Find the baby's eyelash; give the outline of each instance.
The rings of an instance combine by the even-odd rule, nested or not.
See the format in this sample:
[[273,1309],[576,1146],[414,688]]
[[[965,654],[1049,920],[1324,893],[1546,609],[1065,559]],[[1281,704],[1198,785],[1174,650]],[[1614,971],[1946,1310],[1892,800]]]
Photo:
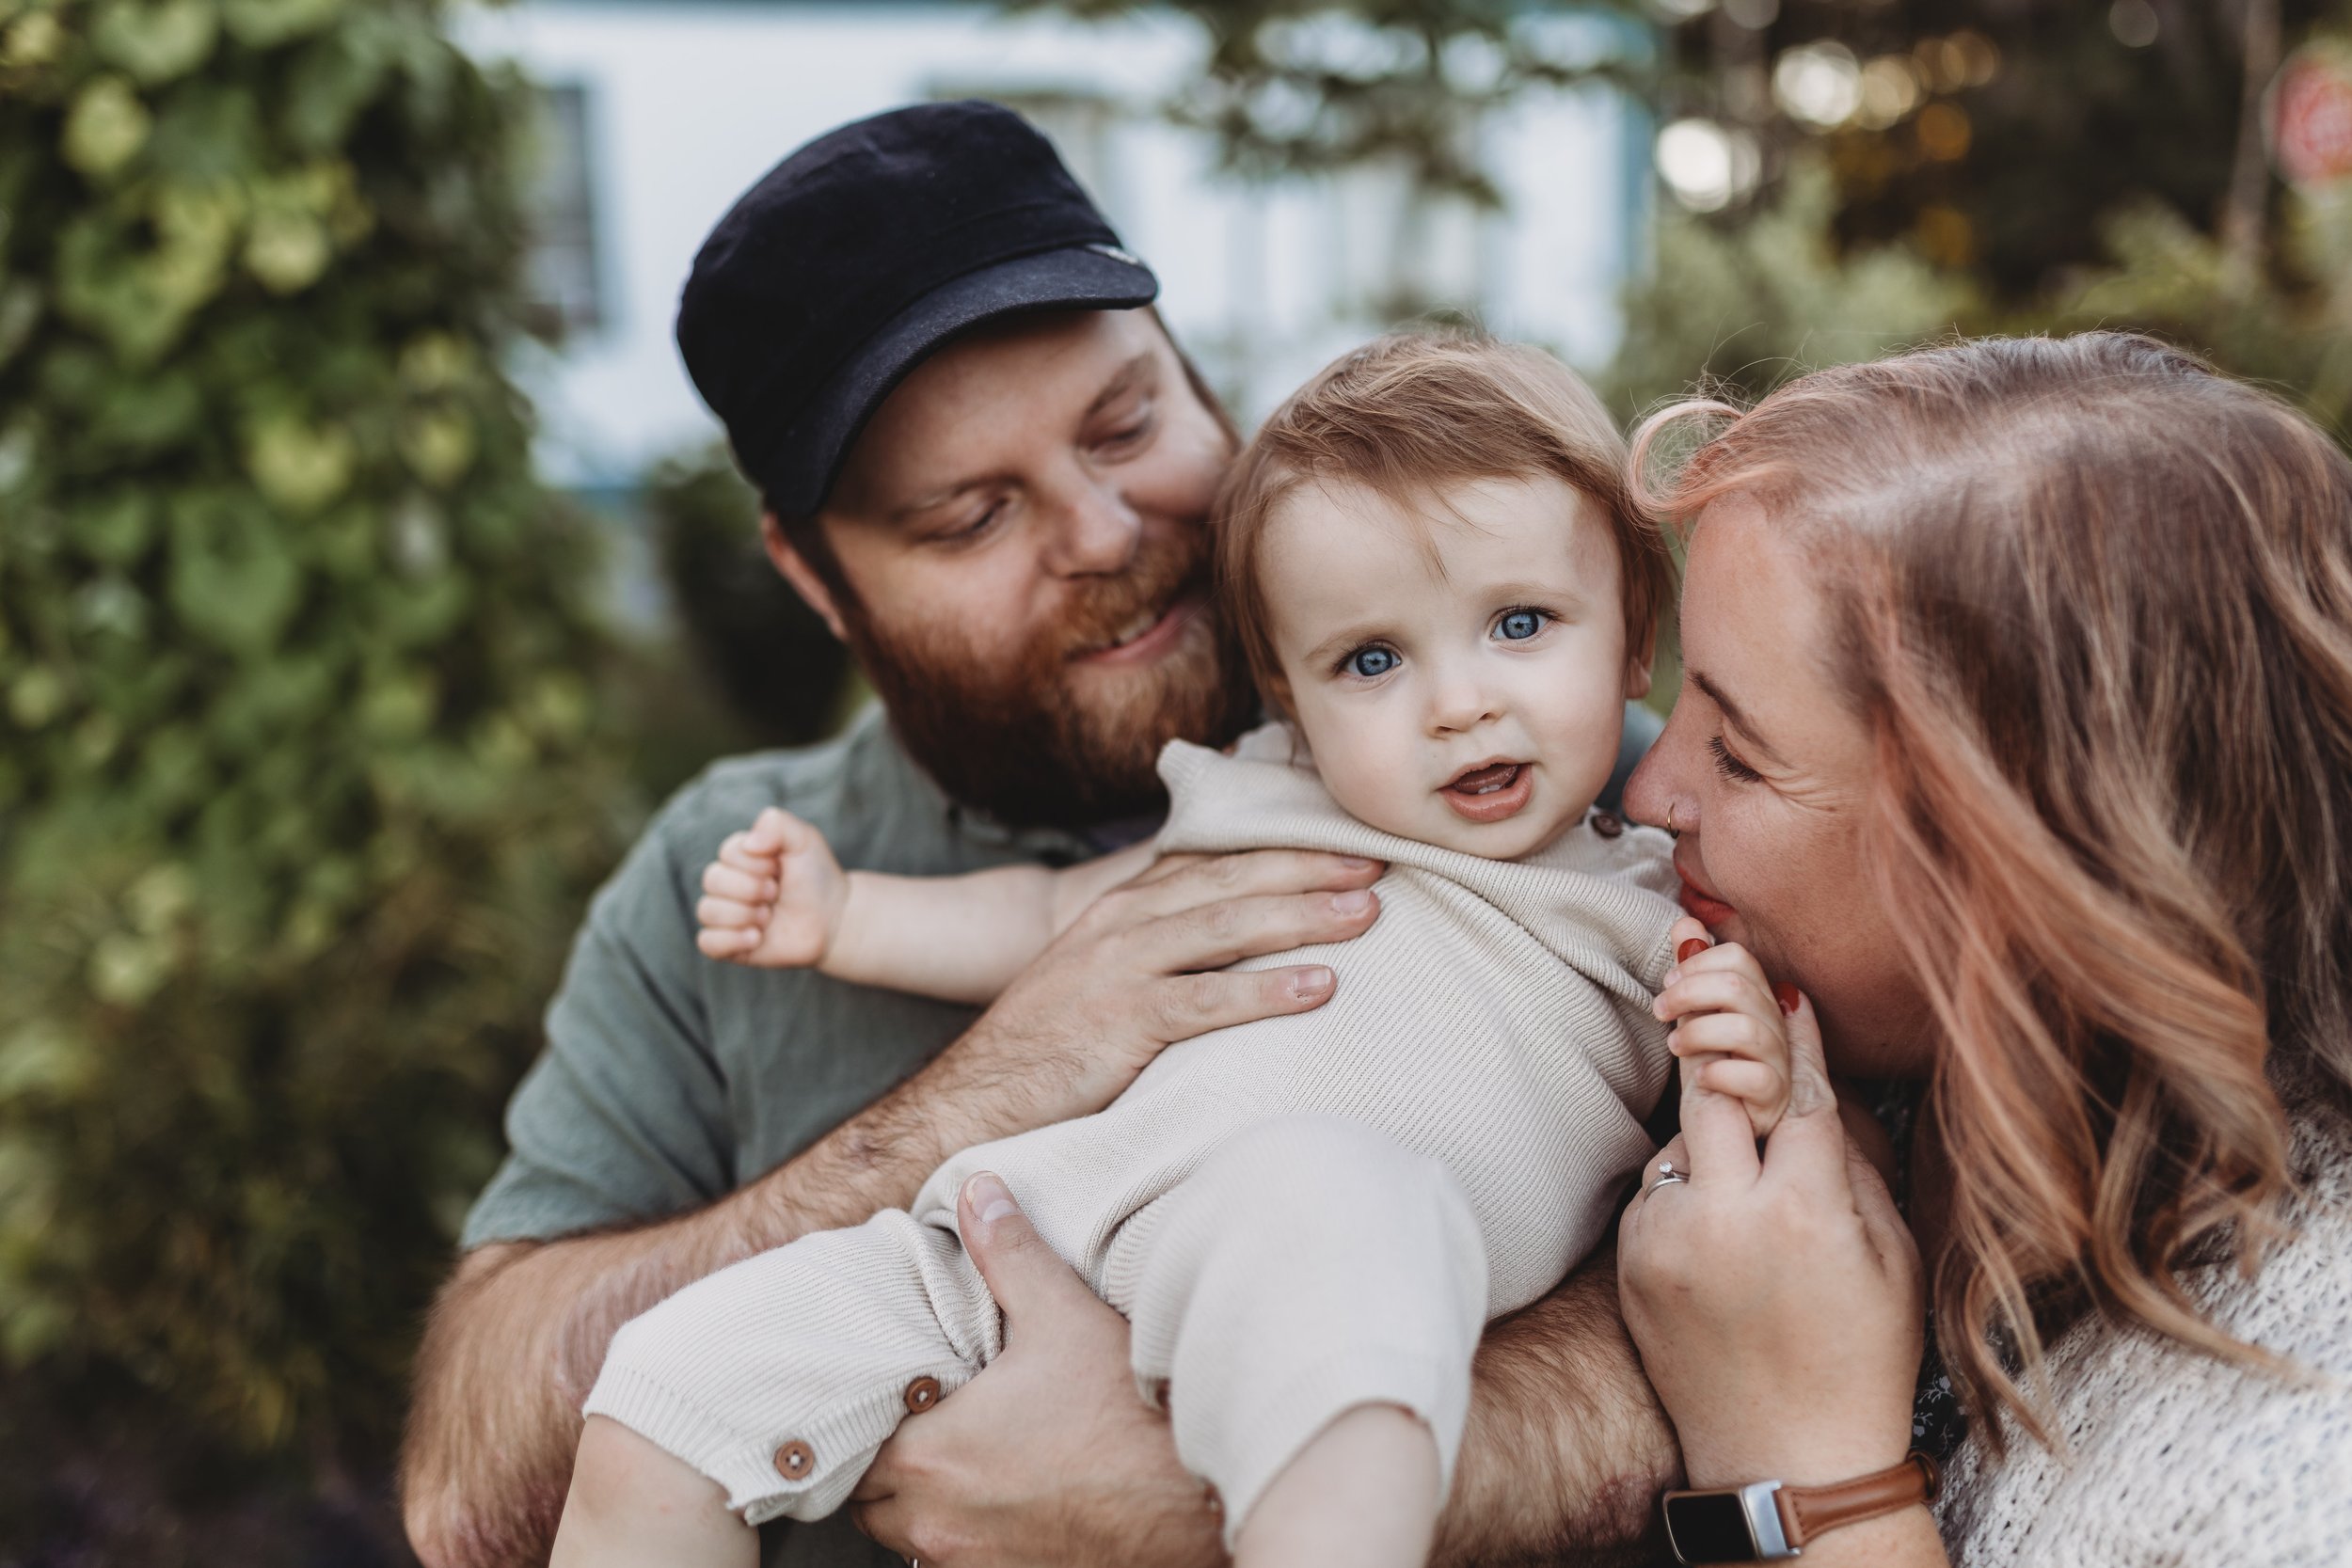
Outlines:
[[1722,736],[1718,735],[1709,737],[1707,743],[1718,773],[1727,781],[1737,783],[1756,783],[1761,781],[1762,775],[1731,752]]

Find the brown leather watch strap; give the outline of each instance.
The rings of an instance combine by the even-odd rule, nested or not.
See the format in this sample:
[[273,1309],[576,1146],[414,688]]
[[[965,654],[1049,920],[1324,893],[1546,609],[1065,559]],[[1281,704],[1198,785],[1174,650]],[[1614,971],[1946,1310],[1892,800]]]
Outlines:
[[1886,1469],[1839,1483],[1809,1487],[1780,1486],[1773,1497],[1788,1546],[1802,1549],[1810,1540],[1827,1530],[1931,1501],[1937,1494],[1941,1478],[1934,1459],[1915,1449],[1898,1464]]

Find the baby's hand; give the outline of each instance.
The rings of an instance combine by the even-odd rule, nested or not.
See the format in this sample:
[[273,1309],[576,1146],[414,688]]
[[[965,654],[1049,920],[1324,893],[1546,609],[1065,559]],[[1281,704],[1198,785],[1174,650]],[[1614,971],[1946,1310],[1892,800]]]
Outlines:
[[1756,1137],[1768,1136],[1786,1112],[1789,1092],[1789,1049],[1784,1017],[1796,1007],[1795,988],[1771,985],[1753,955],[1738,944],[1713,945],[1702,923],[1687,917],[1675,925],[1672,934],[1678,958],[1652,1009],[1661,1020],[1677,1022],[1668,1042],[1692,1082],[1708,1090],[1735,1098],[1746,1104]]
[[822,835],[807,823],[775,807],[763,810],[749,830],[730,835],[704,874],[697,945],[706,956],[755,967],[814,967],[821,963],[831,946],[848,898],[848,880]]

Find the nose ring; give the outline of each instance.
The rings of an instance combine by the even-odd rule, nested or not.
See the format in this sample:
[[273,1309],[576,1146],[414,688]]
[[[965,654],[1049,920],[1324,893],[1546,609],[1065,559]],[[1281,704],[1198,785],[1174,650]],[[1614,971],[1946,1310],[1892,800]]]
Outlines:
[[1670,801],[1664,827],[1666,832],[1671,835],[1678,836],[1679,830],[1677,825],[1676,817],[1677,803]]

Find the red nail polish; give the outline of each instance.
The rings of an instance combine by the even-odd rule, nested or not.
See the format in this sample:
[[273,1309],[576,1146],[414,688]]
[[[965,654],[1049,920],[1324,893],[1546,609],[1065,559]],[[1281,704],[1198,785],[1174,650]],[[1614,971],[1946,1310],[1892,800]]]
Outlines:
[[1707,939],[1694,937],[1687,940],[1678,945],[1676,956],[1677,963],[1688,961],[1696,956],[1708,950],[1711,944]]
[[1798,1009],[1802,1002],[1802,994],[1794,985],[1784,981],[1775,983],[1772,987],[1772,993],[1782,1012],[1786,1015],[1793,1015]]

